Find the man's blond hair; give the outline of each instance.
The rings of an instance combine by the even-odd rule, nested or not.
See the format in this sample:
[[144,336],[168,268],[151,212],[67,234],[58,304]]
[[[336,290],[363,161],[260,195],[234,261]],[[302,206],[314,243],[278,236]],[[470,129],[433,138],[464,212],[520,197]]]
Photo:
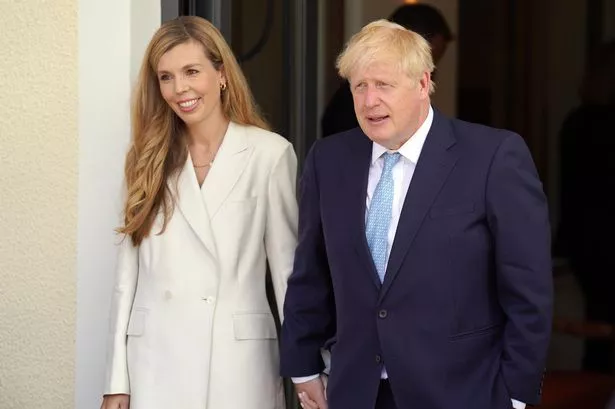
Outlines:
[[[338,57],[336,64],[339,74],[342,78],[350,80],[351,73],[355,70],[366,66],[374,62],[390,62],[397,65],[400,70],[414,80],[419,81],[425,72],[431,73],[435,68],[429,43],[419,34],[387,20],[382,19],[370,23],[365,26],[357,33],[351,37],[342,53]],[[429,89],[431,94],[435,87],[430,79]]]

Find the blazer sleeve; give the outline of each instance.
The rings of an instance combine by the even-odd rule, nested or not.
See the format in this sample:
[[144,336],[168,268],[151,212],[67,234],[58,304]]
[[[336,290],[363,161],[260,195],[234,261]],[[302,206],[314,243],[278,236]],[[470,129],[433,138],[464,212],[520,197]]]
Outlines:
[[276,162],[270,174],[268,185],[268,195],[267,220],[265,232],[265,247],[272,279],[273,287],[277,303],[280,319],[283,320],[282,308],[286,291],[288,278],[292,271],[294,255],[297,241],[297,204],[296,195],[297,161],[292,145],[288,144]]
[[335,307],[329,267],[325,246],[321,218],[319,192],[316,165],[316,149],[320,143],[316,142],[307,157],[300,187],[299,226],[299,239],[294,264],[293,272],[289,280],[284,308],[285,320],[282,327],[281,342],[281,376],[297,378],[321,373],[324,367],[321,350],[325,343],[335,335]]
[[130,394],[130,388],[128,375],[126,345],[126,335],[136,288],[138,273],[138,248],[133,245],[129,236],[123,238],[120,245],[116,273],[116,277],[112,297],[109,328],[107,336],[107,355],[104,390],[104,394]]
[[504,331],[501,370],[511,398],[530,404],[536,404],[540,398],[545,363],[550,340],[553,304],[550,224],[546,198],[529,150],[520,135],[510,133],[502,141],[493,158],[489,173],[486,191],[487,215],[494,242],[498,297],[507,319]]

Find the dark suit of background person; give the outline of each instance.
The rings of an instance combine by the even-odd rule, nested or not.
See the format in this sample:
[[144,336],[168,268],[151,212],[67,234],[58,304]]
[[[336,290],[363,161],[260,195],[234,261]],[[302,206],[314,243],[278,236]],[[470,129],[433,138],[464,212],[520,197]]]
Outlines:
[[[561,184],[560,207],[560,221],[555,242],[555,254],[568,260],[581,288],[585,301],[586,320],[615,324],[615,261],[613,257],[615,222],[615,197],[613,193],[615,189],[615,83],[615,40],[599,46],[590,59],[581,88],[581,104],[573,109],[564,120],[560,132],[560,176]],[[611,340],[590,339],[585,342],[583,365],[584,370],[613,374],[615,370],[615,353],[613,344]]]

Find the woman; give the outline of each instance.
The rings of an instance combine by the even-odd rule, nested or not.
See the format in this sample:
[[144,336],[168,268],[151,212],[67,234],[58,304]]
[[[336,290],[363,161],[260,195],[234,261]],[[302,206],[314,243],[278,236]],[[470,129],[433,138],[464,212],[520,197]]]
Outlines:
[[283,384],[278,374],[278,351],[275,321],[268,304],[265,287],[267,262],[270,268],[277,304],[281,308],[294,256],[297,215],[295,194],[296,158],[292,147],[284,138],[269,131],[259,115],[242,72],[218,29],[199,17],[182,17],[164,24],[153,37],[146,52],[135,94],[132,144],[127,156],[125,170],[127,189],[124,224],[118,231],[126,236],[121,245],[111,319],[105,393],[102,409],[193,409],[284,408]]

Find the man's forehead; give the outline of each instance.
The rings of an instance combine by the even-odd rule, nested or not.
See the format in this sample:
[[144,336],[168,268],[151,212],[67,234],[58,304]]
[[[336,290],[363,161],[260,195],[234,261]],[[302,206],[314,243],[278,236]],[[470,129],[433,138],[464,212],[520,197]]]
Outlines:
[[358,64],[351,72],[350,77],[350,82],[355,82],[361,80],[368,79],[397,78],[403,75],[400,64],[399,62],[392,59],[376,59],[371,61],[367,61],[362,64]]

